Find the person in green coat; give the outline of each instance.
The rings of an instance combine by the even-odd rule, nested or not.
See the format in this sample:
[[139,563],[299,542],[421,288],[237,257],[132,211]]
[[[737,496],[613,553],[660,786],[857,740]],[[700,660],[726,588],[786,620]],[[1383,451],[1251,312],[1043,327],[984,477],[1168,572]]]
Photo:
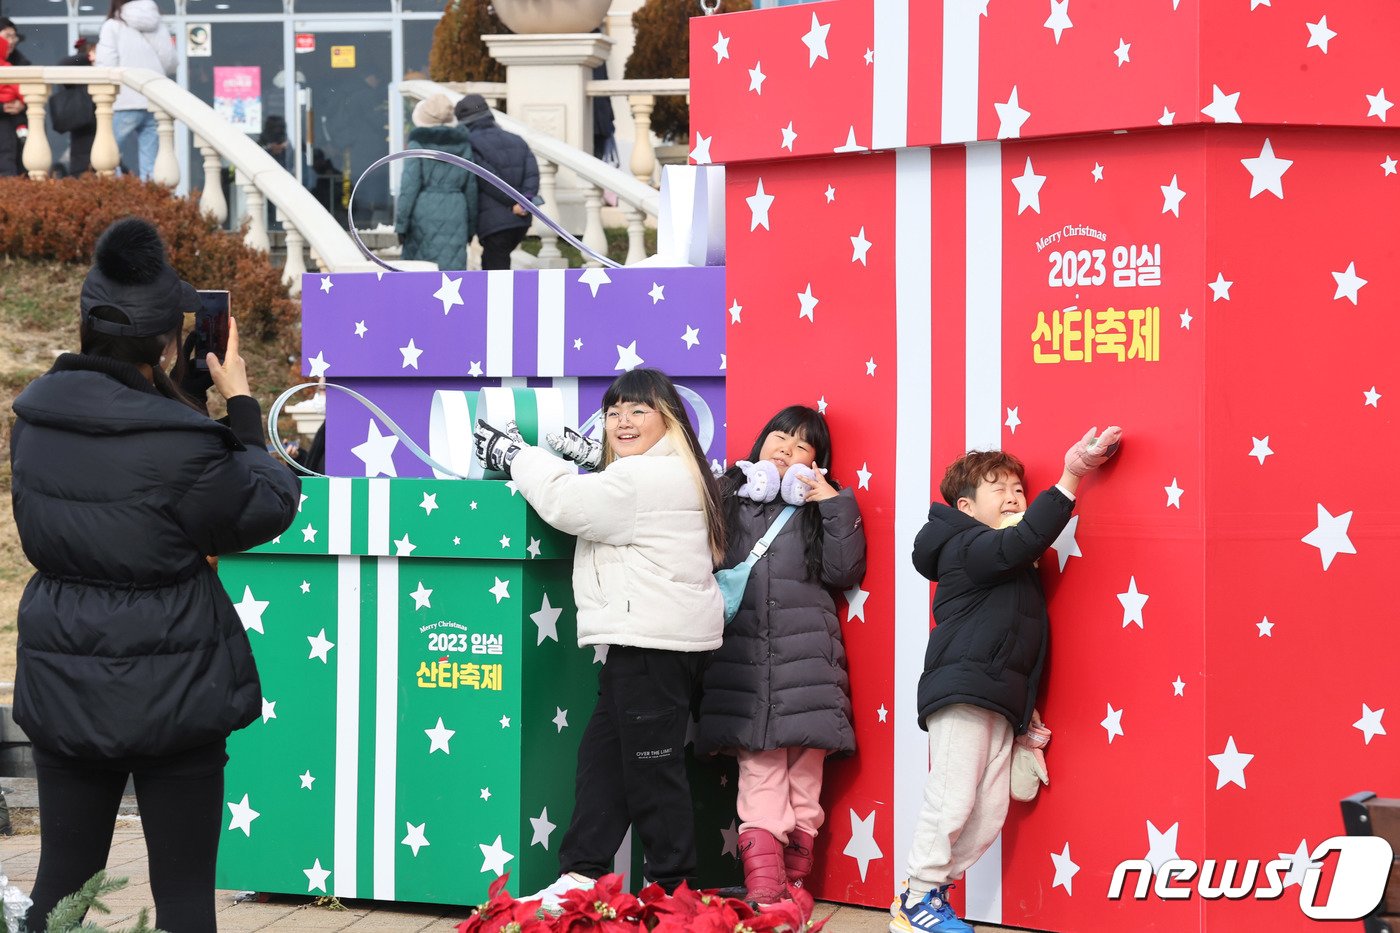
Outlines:
[[[401,182],[395,227],[402,245],[401,259],[432,261],[441,269],[461,270],[466,268],[466,248],[475,230],[478,196],[476,176],[457,166],[422,158],[407,160]],[[415,125],[408,138],[408,148],[438,150],[468,159],[473,158],[467,127],[456,124],[451,99],[439,94],[419,102],[414,108],[412,120]]]

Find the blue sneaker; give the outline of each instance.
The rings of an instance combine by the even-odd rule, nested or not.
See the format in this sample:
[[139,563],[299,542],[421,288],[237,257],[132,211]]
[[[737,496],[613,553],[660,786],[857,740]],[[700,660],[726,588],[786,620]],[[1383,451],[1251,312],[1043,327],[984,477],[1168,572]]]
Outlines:
[[911,902],[910,893],[906,890],[892,907],[892,919],[888,928],[891,933],[975,933],[974,928],[960,919],[946,899],[947,890],[954,886],[950,884],[931,890],[920,900]]

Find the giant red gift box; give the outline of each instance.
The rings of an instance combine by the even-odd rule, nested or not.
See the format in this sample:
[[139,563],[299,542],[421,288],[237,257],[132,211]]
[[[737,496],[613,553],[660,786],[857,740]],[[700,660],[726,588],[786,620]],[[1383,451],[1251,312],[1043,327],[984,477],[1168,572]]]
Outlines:
[[[870,567],[845,619],[859,752],[829,764],[813,891],[828,899],[884,906],[902,878],[928,763],[914,698],[928,632],[931,586],[912,569],[908,554],[946,464],[967,448],[1004,446],[1024,459],[1033,492],[1056,480],[1065,448],[1091,426],[1124,425],[1122,455],[1083,486],[1074,524],[1042,561],[1054,636],[1040,707],[1055,736],[1047,752],[1052,781],[1033,805],[1014,804],[1000,840],[965,878],[955,899],[971,918],[1045,930],[1270,930],[1311,928],[1299,899],[1325,903],[1338,856],[1310,868],[1309,853],[1342,830],[1337,801],[1361,789],[1400,795],[1400,739],[1385,734],[1385,711],[1397,705],[1395,596],[1383,577],[1400,558],[1400,511],[1387,476],[1400,451],[1392,403],[1400,404],[1399,137],[1389,126],[1390,92],[1400,98],[1400,6],[1385,0],[1301,7],[1292,0],[1036,0],[837,0],[691,21],[693,158],[727,163],[728,456],[741,457],[769,414],[794,401],[823,408],[834,435],[836,477],[856,488],[869,535]],[[1135,871],[1119,899],[1108,894],[1118,864],[1144,858],[1155,868],[1172,859],[1238,861],[1234,896],[1205,898],[1193,879],[1174,884],[1185,897],[1134,899]],[[1282,896],[1260,898],[1268,879],[1242,885],[1246,860],[1285,860]]]

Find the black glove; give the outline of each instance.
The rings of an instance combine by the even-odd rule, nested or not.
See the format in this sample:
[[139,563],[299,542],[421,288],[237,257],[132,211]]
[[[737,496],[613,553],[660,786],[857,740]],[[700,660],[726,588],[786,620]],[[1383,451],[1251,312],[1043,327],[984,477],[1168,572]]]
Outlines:
[[546,440],[550,448],[559,453],[561,457],[577,464],[587,471],[594,472],[602,465],[603,447],[601,442],[584,436],[572,428],[565,426],[562,434],[551,433],[546,435]]
[[475,452],[478,460],[488,472],[509,472],[510,465],[517,453],[526,445],[513,420],[507,423],[504,431],[498,429],[482,420],[478,419],[475,434]]

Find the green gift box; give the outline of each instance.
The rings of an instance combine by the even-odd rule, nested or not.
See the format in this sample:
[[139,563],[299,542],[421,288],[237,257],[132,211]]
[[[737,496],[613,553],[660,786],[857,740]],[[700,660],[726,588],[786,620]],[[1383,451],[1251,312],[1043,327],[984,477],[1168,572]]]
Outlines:
[[297,519],[279,539],[247,553],[221,559],[219,570],[253,645],[263,688],[263,715],[230,739],[217,883],[221,888],[471,905],[485,900],[489,883],[509,871],[512,891],[533,891],[558,877],[557,849],[572,810],[574,768],[580,735],[594,705],[600,650],[578,648],[570,572],[574,540],[543,523],[508,481],[331,478],[305,480]]

